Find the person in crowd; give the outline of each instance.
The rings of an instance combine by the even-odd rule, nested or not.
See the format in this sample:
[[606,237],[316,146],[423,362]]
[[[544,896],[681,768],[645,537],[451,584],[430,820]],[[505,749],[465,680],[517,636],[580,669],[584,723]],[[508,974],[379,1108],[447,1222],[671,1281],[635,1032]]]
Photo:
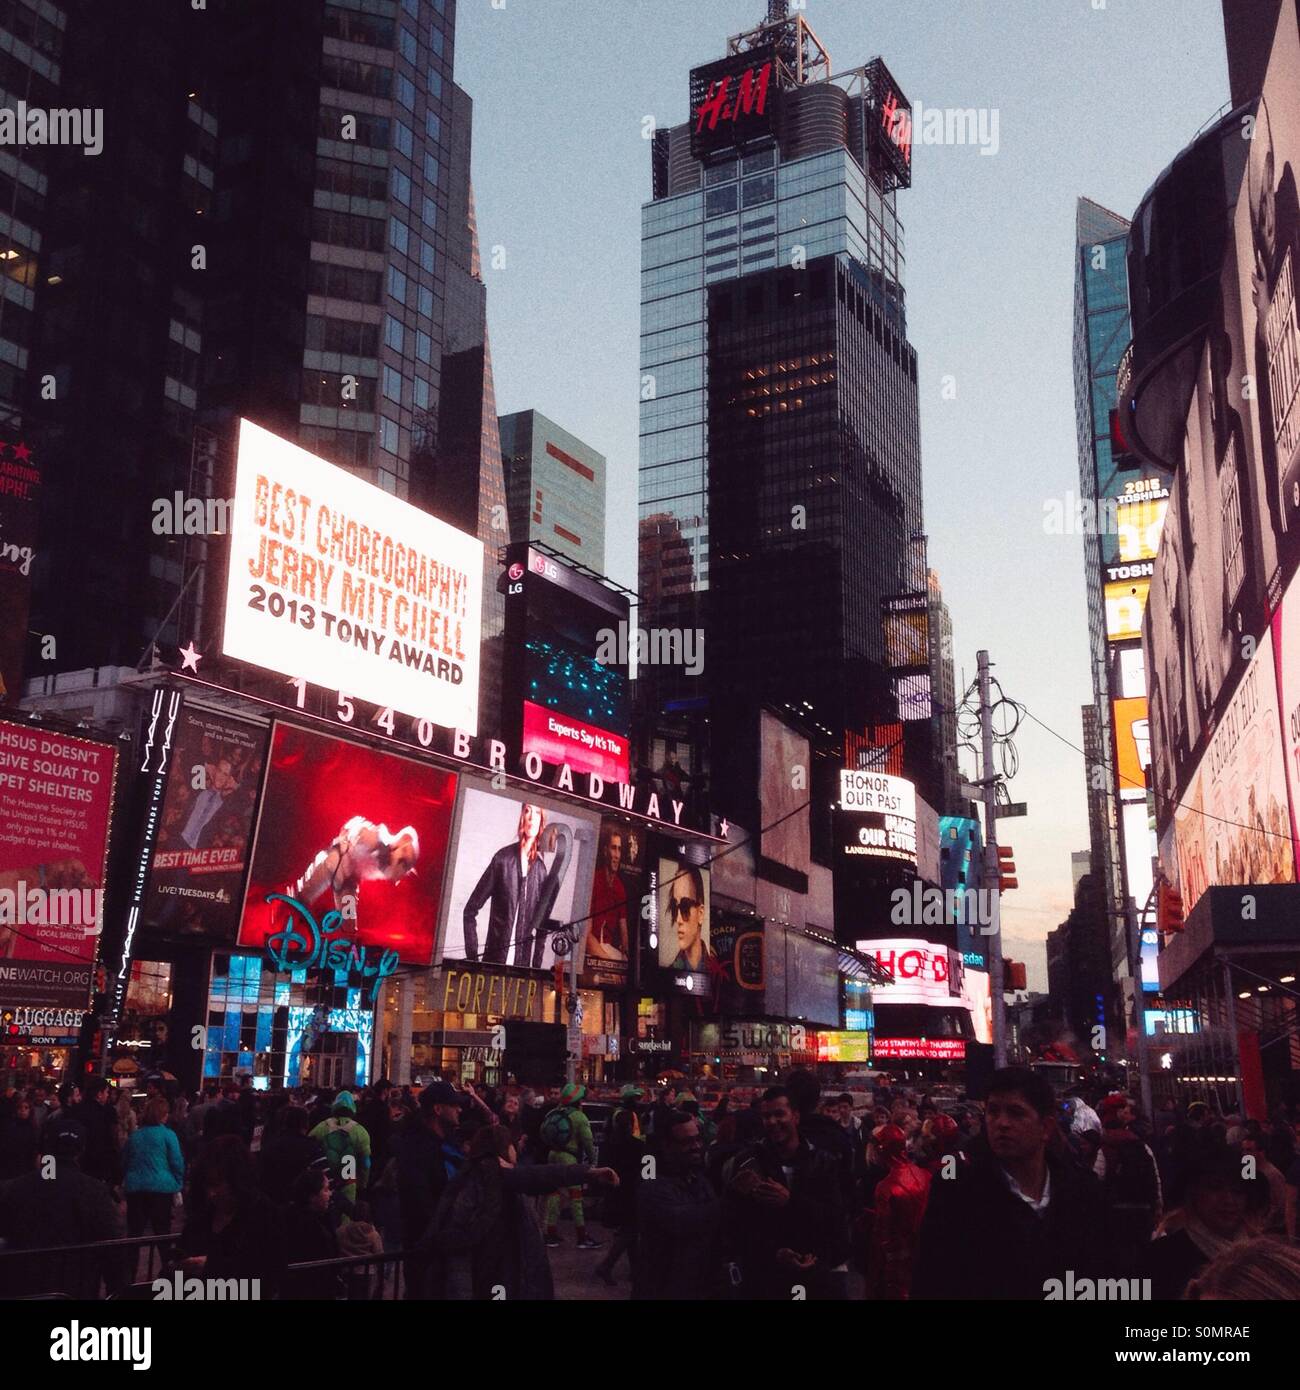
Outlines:
[[683,1112],[668,1114],[654,1148],[655,1171],[652,1181],[637,1181],[635,1194],[637,1243],[633,1271],[633,1298],[639,1300],[673,1300],[696,1301],[719,1298],[721,1292],[723,1203],[704,1172],[704,1146],[698,1119]]
[[1250,1226],[1252,1184],[1244,1177],[1240,1158],[1225,1148],[1219,1151],[1211,1149],[1203,1152],[1188,1179],[1181,1226],[1176,1230],[1160,1236],[1147,1247],[1140,1266],[1140,1276],[1151,1280],[1153,1299],[1164,1301],[1182,1299],[1189,1282],[1228,1247],[1253,1235]]
[[1150,1242],[1162,1210],[1162,1194],[1157,1160],[1134,1128],[1135,1111],[1129,1097],[1120,1091],[1105,1097],[1101,1104],[1102,1132],[1093,1170],[1101,1183],[1108,1214],[1107,1234],[1111,1253],[1119,1270],[1126,1276],[1135,1268]]
[[1006,1068],[992,1074],[984,1109],[989,1155],[976,1157],[951,1179],[932,1183],[921,1232],[911,1297],[919,1299],[1042,1299],[1049,1280],[1073,1270],[1075,1277],[1102,1277],[1110,1273],[1105,1236],[1105,1206],[1098,1179],[1069,1163],[1048,1158],[1049,1137],[1056,1128],[1056,1103],[1049,1082],[1026,1068]]
[[114,1107],[116,1118],[116,1132],[118,1145],[123,1148],[130,1136],[138,1128],[138,1122],[130,1094],[126,1092],[119,1092],[114,1099]]
[[403,1248],[411,1252],[406,1269],[407,1296],[413,1298],[441,1298],[446,1270],[438,1253],[430,1244],[420,1245],[431,1225],[444,1189],[463,1165],[464,1156],[453,1141],[466,1099],[449,1082],[435,1081],[420,1092],[418,1112],[407,1120],[397,1141],[398,1185]]
[[950,1114],[938,1113],[923,1125],[922,1140],[923,1156],[921,1164],[932,1176],[938,1176],[946,1180],[960,1167],[969,1161],[969,1155],[961,1148],[961,1135],[958,1123]]
[[858,1153],[858,1147],[837,1120],[819,1112],[821,1087],[814,1074],[801,1067],[789,1073],[785,1086],[798,1113],[799,1136],[814,1147],[825,1151],[834,1159],[840,1176],[841,1195],[847,1209],[853,1198],[855,1186],[861,1175],[863,1165]]
[[790,1300],[794,1286],[802,1286],[807,1298],[824,1299],[843,1297],[849,1250],[848,1225],[843,1206],[842,1170],[837,1156],[825,1149],[814,1148],[800,1133],[801,1116],[786,1087],[768,1087],[761,1100],[764,1139],[740,1152],[726,1169],[726,1243],[737,1255],[743,1299]]
[[595,1167],[586,1162],[519,1165],[517,1150],[505,1125],[482,1126],[470,1143],[467,1166],[448,1185],[439,1202],[431,1237],[448,1269],[448,1297],[481,1300],[551,1300],[555,1295],[546,1249],[530,1197],[593,1182],[618,1186],[618,1176],[611,1168]]
[[[559,1105],[546,1116],[539,1132],[539,1138],[547,1150],[549,1164],[594,1164],[596,1156],[590,1122],[581,1108],[587,1088],[571,1081],[562,1088]],[[581,1183],[575,1183],[567,1192],[575,1225],[576,1249],[598,1249],[604,1244],[587,1233]],[[561,1204],[561,1193],[553,1190],[546,1203],[546,1246],[553,1248],[561,1245],[558,1226]]]
[[1231,1244],[1205,1266],[1186,1288],[1186,1301],[1210,1300],[1227,1301],[1300,1301],[1300,1251],[1290,1244],[1272,1237],[1259,1237]]
[[[595,1274],[610,1286],[614,1284],[614,1270],[620,1258],[626,1253],[635,1281],[636,1205],[645,1147],[633,1098],[631,1105],[623,1103],[611,1116],[601,1152],[602,1165],[617,1172],[619,1183],[605,1197],[603,1214],[606,1225],[616,1232],[608,1253],[596,1265]],[[625,1087],[623,1101],[641,1094],[636,1087]]]
[[21,1177],[32,1168],[39,1148],[40,1133],[31,1101],[20,1093],[10,1097],[0,1097],[0,1181]]
[[382,1078],[365,1090],[357,1110],[357,1120],[366,1130],[370,1138],[372,1175],[377,1178],[384,1170],[392,1154],[392,1127],[387,1100],[391,1085],[386,1078]]
[[[292,1177],[287,1201],[278,1205],[281,1255],[286,1265],[305,1264],[339,1258],[339,1241],[331,1211],[331,1188],[327,1164],[321,1161],[304,1168]],[[339,1296],[342,1287],[339,1272],[332,1270],[291,1271],[287,1272],[281,1291],[283,1297],[291,1299],[333,1299]]]
[[521,1148],[525,1134],[523,1106],[519,1092],[512,1089],[502,1095],[499,1103],[498,1122],[506,1128],[517,1151]]
[[264,1144],[258,1156],[259,1179],[262,1190],[271,1202],[278,1207],[286,1206],[290,1201],[294,1182],[307,1168],[325,1158],[325,1150],[320,1141],[307,1133],[307,1112],[302,1106],[290,1105],[279,1110],[279,1133]]
[[[54,1108],[48,1087],[41,1083],[36,1083],[30,1089],[29,1099],[31,1106],[31,1115],[38,1132],[44,1125]],[[1281,1165],[1284,1169],[1290,1164]]]
[[276,1289],[282,1263],[274,1208],[258,1188],[253,1161],[246,1145],[237,1134],[222,1134],[208,1143],[192,1169],[187,1216],[178,1245],[180,1269],[187,1275],[206,1279],[243,1279],[260,1281],[261,1296],[271,1296]]
[[142,1123],[128,1138],[123,1155],[128,1235],[135,1236],[146,1234],[146,1229],[163,1236],[171,1231],[172,1209],[176,1195],[183,1190],[185,1166],[179,1141],[167,1124],[170,1108],[168,1101],[159,1093],[146,1102]]
[[[80,1164],[87,1136],[79,1121],[65,1114],[47,1121],[39,1154],[26,1174],[0,1184],[0,1239],[8,1249],[42,1250],[114,1240],[122,1235],[120,1212],[107,1183],[86,1173]],[[111,1290],[124,1274],[112,1255],[100,1261],[62,1260],[56,1253],[41,1260],[8,1266],[0,1261],[0,1297],[27,1297],[45,1292],[85,1299],[99,1298],[101,1277]]]
[[916,1249],[931,1185],[931,1173],[908,1157],[905,1135],[899,1127],[889,1124],[880,1127],[872,1137],[888,1165],[888,1175],[875,1187],[872,1209],[868,1296],[880,1300],[905,1300],[909,1297]]
[[106,1078],[97,1076],[87,1079],[82,1100],[69,1111],[85,1132],[85,1146],[82,1167],[85,1173],[114,1187],[120,1182],[120,1152],[117,1116],[112,1090]]
[[355,1099],[346,1089],[335,1097],[330,1117],[310,1130],[310,1137],[320,1143],[329,1162],[330,1175],[348,1220],[360,1193],[365,1191],[369,1177],[371,1161],[371,1143],[368,1131],[357,1121]]
[[207,1116],[217,1105],[220,1094],[219,1088],[213,1084],[203,1089],[196,1104],[190,1107],[186,1120],[183,1138],[188,1156],[192,1158],[196,1156],[203,1143]]
[[220,1099],[205,1111],[203,1122],[203,1142],[205,1146],[226,1134],[241,1137],[241,1121],[238,1102],[239,1087],[228,1083],[222,1090]]
[[[1287,1183],[1285,1175],[1274,1166],[1268,1156],[1261,1127],[1251,1121],[1239,1147],[1242,1159],[1253,1158],[1254,1181],[1267,1190],[1267,1201],[1256,1201],[1257,1216],[1255,1222],[1260,1233],[1265,1235],[1284,1236],[1286,1231]],[[1243,1173],[1250,1172],[1243,1161]]]
[[841,1093],[834,1101],[834,1113],[833,1117],[840,1126],[847,1133],[857,1146],[861,1142],[862,1126],[861,1119],[854,1114],[854,1097],[848,1093]]

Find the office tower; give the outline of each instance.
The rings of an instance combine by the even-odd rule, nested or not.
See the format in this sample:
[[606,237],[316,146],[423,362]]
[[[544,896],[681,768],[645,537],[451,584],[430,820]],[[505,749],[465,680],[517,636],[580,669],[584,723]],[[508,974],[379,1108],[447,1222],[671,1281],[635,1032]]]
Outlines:
[[[453,83],[455,0],[300,1],[291,5],[111,6],[72,0],[63,45],[63,82],[83,105],[105,109],[103,154],[89,159],[76,149],[52,152],[42,280],[32,337],[41,372],[27,372],[25,406],[39,430],[46,480],[31,627],[56,637],[57,659],[29,663],[29,673],[137,661],[195,635],[215,651],[222,547],[208,537],[158,527],[154,501],[175,495],[224,498],[232,492],[235,424],[242,415],[477,535],[488,545],[484,636],[500,635],[501,601],[495,590],[495,551],[509,539],[469,179],[471,99]],[[47,372],[57,381],[54,395],[40,389]]]
[[[739,706],[778,705],[826,748],[842,746],[845,728],[896,716],[885,668],[881,601],[911,588],[908,544],[922,530],[916,356],[907,340],[902,245],[895,193],[911,181],[907,105],[880,59],[830,79],[831,60],[802,17],[788,17],[778,3],[768,22],[730,40],[728,57],[692,73],[690,120],[655,134],[652,199],[643,207],[642,388],[640,484],[642,625],[705,628],[709,718],[727,728],[726,767],[713,769],[721,797],[742,791],[758,726]],[[703,698],[701,683],[679,670],[649,670],[639,676],[661,708]]]
[[534,409],[502,417],[499,422],[512,538],[540,542],[600,575],[605,572],[606,457]]

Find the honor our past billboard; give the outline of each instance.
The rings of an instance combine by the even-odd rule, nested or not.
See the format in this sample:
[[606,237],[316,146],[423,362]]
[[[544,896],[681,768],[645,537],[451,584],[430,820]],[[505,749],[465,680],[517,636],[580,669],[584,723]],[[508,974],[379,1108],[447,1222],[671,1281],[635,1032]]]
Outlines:
[[477,735],[483,554],[480,541],[243,419],[240,432],[225,610],[224,654],[446,727]]

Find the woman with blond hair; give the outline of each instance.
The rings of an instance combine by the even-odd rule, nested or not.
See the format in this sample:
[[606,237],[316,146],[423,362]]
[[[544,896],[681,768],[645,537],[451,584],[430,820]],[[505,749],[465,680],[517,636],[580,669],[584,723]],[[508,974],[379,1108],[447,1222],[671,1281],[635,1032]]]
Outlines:
[[176,1133],[166,1125],[171,1106],[163,1096],[154,1096],[146,1103],[142,1125],[129,1136],[124,1151],[125,1180],[128,1236],[143,1235],[147,1226],[160,1235],[170,1233],[172,1208],[176,1194],[182,1190],[185,1167]]

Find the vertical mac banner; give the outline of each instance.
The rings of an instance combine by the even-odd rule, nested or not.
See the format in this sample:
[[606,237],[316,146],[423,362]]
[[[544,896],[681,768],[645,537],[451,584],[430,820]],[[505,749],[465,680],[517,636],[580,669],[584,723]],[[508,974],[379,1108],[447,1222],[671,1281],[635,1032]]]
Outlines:
[[483,553],[482,542],[243,419],[240,434],[225,612],[223,654],[443,726],[477,734]]

